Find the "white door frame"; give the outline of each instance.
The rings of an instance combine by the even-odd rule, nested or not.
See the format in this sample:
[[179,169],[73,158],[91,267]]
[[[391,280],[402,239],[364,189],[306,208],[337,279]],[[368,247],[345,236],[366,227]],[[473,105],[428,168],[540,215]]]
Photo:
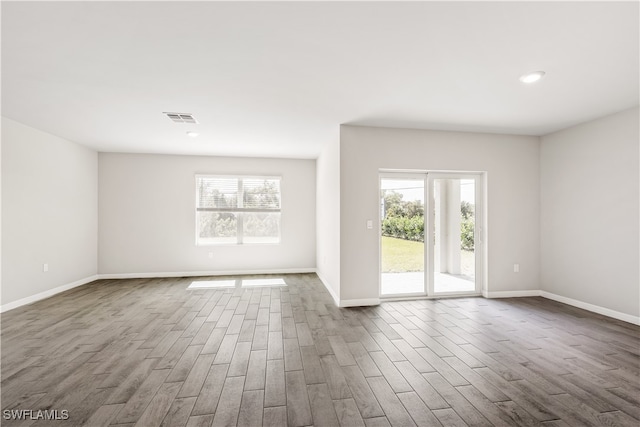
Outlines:
[[[382,213],[378,204],[378,231],[379,235],[378,244],[378,276],[379,282],[378,286],[380,298],[387,299],[449,297],[450,296],[474,296],[481,295],[484,288],[485,276],[486,221],[485,208],[485,197],[484,193],[486,173],[482,172],[460,171],[379,171],[378,199],[381,195],[381,184],[383,179],[418,179],[423,180],[424,186],[425,232],[424,253],[424,291],[418,293],[382,294],[382,237],[381,233],[382,219]],[[435,222],[433,206],[434,200],[433,179],[474,179],[475,205],[474,253],[475,257],[475,289],[471,291],[434,293],[434,240]]]
[[[378,231],[379,235],[378,242],[379,260],[378,265],[379,291],[379,296],[385,298],[405,298],[424,297],[428,296],[427,291],[427,279],[426,275],[428,254],[426,245],[424,248],[424,259],[423,263],[425,276],[423,279],[423,291],[416,293],[386,294],[382,295],[382,236],[381,232],[382,220],[382,213],[379,208],[378,217]],[[426,177],[425,172],[406,172],[401,171],[397,172],[382,172],[379,174],[378,197],[381,198],[381,184],[383,179],[395,179],[399,180],[406,179],[421,180],[423,183],[423,195],[425,214],[424,218],[425,222],[424,227],[425,231],[427,226],[426,221],[427,196]]]

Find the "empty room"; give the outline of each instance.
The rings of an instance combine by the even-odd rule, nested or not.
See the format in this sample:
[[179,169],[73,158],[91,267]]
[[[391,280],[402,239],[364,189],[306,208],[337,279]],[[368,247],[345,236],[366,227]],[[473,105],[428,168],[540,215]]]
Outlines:
[[431,2],[1,1],[1,147],[0,426],[112,426],[116,427],[307,426],[639,426],[640,422],[640,2]]

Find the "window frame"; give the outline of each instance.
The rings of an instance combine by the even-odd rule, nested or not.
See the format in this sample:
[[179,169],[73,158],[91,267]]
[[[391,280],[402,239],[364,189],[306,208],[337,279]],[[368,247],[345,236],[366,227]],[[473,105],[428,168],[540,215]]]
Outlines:
[[[200,173],[194,175],[195,197],[195,246],[232,246],[265,245],[277,245],[281,244],[282,236],[282,212],[283,208],[282,197],[282,183],[283,179],[282,175],[255,175],[233,174],[214,174]],[[279,209],[244,208],[243,206],[232,208],[202,208],[198,206],[199,202],[199,187],[198,183],[200,178],[234,179],[238,180],[238,201],[241,206],[244,198],[244,180],[277,180],[279,185]],[[204,243],[200,242],[199,231],[200,224],[198,218],[199,212],[228,212],[236,214],[236,242],[216,242]],[[273,242],[244,242],[244,213],[280,213],[277,241]]]

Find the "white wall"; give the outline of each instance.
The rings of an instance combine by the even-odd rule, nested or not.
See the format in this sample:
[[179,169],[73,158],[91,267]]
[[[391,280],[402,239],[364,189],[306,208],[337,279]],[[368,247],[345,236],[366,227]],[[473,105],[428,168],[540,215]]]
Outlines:
[[[315,200],[316,180],[315,160],[260,159],[188,156],[99,153],[99,274],[183,272],[279,271],[315,268],[316,256]],[[282,216],[281,243],[277,245],[243,245],[195,246],[195,177],[197,173],[263,175],[282,175]],[[208,252],[213,252],[213,260],[208,257]]]
[[639,110],[635,108],[542,137],[541,150],[541,194],[542,210],[541,217],[542,289],[554,294],[635,316],[640,315],[639,230],[640,153]]
[[337,303],[340,298],[340,145],[338,140],[327,144],[321,153],[317,161],[316,217],[317,223],[317,255],[316,259],[317,273],[333,295]]
[[[380,169],[461,170],[487,172],[488,190],[486,201],[488,208],[488,289],[490,293],[539,289],[539,141],[538,137],[348,126],[341,126],[341,194],[341,263],[340,296],[342,300],[378,299],[379,266],[378,262],[379,231],[366,229],[366,220],[371,218],[375,222],[379,215],[378,173]],[[520,273],[513,273],[513,263],[520,263]]]
[[[98,157],[95,151],[2,117],[2,306],[93,276],[97,273],[97,261]],[[50,270],[43,273],[43,266],[47,262]]]

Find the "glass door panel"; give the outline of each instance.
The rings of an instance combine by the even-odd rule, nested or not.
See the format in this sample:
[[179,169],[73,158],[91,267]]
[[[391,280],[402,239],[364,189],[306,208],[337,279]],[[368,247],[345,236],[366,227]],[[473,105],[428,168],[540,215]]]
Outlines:
[[425,187],[425,181],[424,176],[413,178],[394,177],[392,178],[382,177],[380,182],[381,236],[381,295],[388,296],[392,295],[425,294],[425,219],[424,215]]
[[437,174],[430,175],[429,183],[432,204],[431,209],[432,219],[430,228],[433,232],[430,238],[433,256],[430,260],[432,264],[432,294],[468,293],[476,291],[476,253],[475,246],[476,234],[475,230],[476,218],[476,178],[472,176],[441,177]]

